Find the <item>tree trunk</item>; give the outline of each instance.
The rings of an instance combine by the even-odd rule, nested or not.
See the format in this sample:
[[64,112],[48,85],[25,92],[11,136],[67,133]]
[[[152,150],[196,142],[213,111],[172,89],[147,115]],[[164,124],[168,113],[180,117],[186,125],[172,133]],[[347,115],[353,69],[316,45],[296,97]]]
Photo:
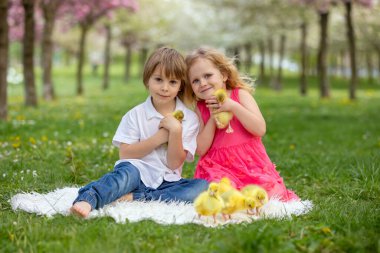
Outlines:
[[245,65],[246,73],[249,75],[251,73],[252,63],[252,45],[251,43],[247,43],[247,45],[246,43],[244,47],[245,49],[246,54]]
[[89,27],[89,26],[85,24],[81,24],[80,27],[81,32],[79,50],[78,54],[77,77],[77,95],[83,95],[84,91],[82,80],[83,74],[83,69],[85,53],[85,46],[86,38]]
[[278,91],[282,90],[282,75],[283,71],[282,65],[284,57],[285,52],[286,36],[283,34],[281,34],[280,39],[280,44],[279,59],[277,77],[275,82],[274,89]]
[[274,84],[274,58],[274,46],[273,39],[271,36],[268,40],[268,45],[269,63],[269,82],[272,87]]
[[300,67],[301,65],[300,78],[300,93],[302,96],[306,96],[307,94],[307,68],[307,24],[308,23],[304,22],[301,25],[301,42],[300,46],[301,58],[301,62]]
[[345,1],[346,16],[347,34],[348,44],[349,42],[350,62],[351,76],[349,92],[349,97],[352,101],[356,98],[357,76],[357,69],[356,56],[355,35],[352,16],[352,1]]
[[236,66],[239,70],[241,69],[240,48],[237,46],[233,48],[233,54],[235,61],[234,61]]
[[378,64],[378,72],[377,70],[378,74],[377,76],[379,80],[380,82],[380,49],[377,50]]
[[318,75],[319,77],[320,95],[323,99],[324,98],[330,97],[330,92],[327,71],[327,59],[328,43],[327,45],[328,37],[328,24],[329,12],[325,12],[327,13],[319,13],[320,17],[319,23],[320,25],[320,39],[318,53]]
[[260,55],[260,70],[259,79],[261,84],[264,84],[266,76],[265,78],[265,46],[263,41],[260,41],[259,45]]
[[35,28],[34,13],[34,6],[35,0],[23,0],[22,2],[25,13],[24,18],[24,27],[23,50],[23,69],[25,89],[25,106],[37,106],[37,101],[35,81],[34,68],[34,41],[35,31],[34,26]]
[[144,70],[145,61],[146,61],[148,53],[148,49],[146,47],[142,47],[144,48],[141,48],[140,57],[140,62],[141,72],[140,70],[141,74],[142,74]]
[[8,110],[7,107],[7,81],[8,59],[8,50],[9,46],[8,31],[9,29],[7,20],[8,4],[8,0],[0,1],[0,56],[1,54],[0,61],[0,119],[5,120],[7,119]]
[[345,68],[346,70],[345,61],[345,52],[344,50],[340,50],[339,55],[339,60],[340,58],[339,65],[340,75],[341,77],[345,77],[345,72],[346,74]]
[[132,56],[132,45],[128,43],[129,44],[125,44],[125,73],[124,78],[125,76],[125,81],[129,81],[130,77],[131,70]]
[[372,55],[370,51],[369,51],[367,52],[366,53],[366,59],[367,71],[367,75],[368,81],[369,83],[373,83],[374,78],[373,75],[373,66]]
[[112,32],[111,27],[109,24],[105,26],[106,30],[106,40],[104,56],[104,67],[103,86],[103,90],[104,90],[108,89],[109,85],[109,76],[110,60],[111,50],[110,46],[112,37]]
[[55,99],[54,86],[52,80],[52,71],[53,51],[53,47],[52,36],[54,28],[56,11],[57,11],[58,5],[61,1],[52,1],[44,5],[44,2],[41,2],[43,13],[45,24],[44,22],[42,45],[42,53],[43,89],[43,98],[48,101]]

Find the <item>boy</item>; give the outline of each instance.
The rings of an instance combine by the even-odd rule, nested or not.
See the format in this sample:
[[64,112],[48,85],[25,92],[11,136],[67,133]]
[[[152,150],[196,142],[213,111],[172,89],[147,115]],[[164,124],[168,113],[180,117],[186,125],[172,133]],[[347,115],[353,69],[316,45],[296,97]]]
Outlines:
[[[135,107],[124,115],[113,139],[113,144],[119,148],[119,160],[115,163],[114,171],[108,173],[98,180],[87,185],[79,190],[79,195],[71,208],[71,212],[82,217],[87,217],[91,210],[100,208],[107,204],[119,199],[126,200],[152,200],[192,202],[201,192],[207,189],[208,185],[207,181],[200,179],[181,179],[182,166],[185,160],[192,162],[196,148],[196,138],[199,128],[198,118],[195,113],[188,109],[178,97],[182,96],[186,81],[186,66],[183,56],[173,49],[167,48],[160,48],[151,55],[144,66],[143,81],[150,94],[145,102]],[[181,123],[171,115],[176,110],[183,110],[184,117]]]

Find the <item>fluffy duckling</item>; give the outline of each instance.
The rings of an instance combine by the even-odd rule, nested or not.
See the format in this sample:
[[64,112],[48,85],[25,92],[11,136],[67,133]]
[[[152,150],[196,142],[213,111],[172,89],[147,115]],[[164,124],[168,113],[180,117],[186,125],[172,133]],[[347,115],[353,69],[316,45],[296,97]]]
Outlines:
[[260,210],[267,202],[268,204],[268,195],[265,189],[257,185],[252,184],[244,187],[241,191],[244,196],[253,198],[255,201],[255,205],[256,213],[259,214],[260,214]]
[[214,222],[215,224],[216,222],[216,214],[221,212],[222,209],[224,205],[224,203],[221,197],[219,196],[218,191],[218,184],[213,182],[209,184],[208,190],[203,192],[195,199],[194,203],[194,207],[197,213],[199,218],[203,215],[204,216],[213,216]]
[[[182,123],[184,116],[184,114],[182,110],[177,110],[173,112],[172,113],[173,117],[177,119],[180,123]],[[166,148],[168,147],[168,143],[163,143],[165,144],[161,144]]]
[[232,189],[234,189],[229,178],[225,177],[224,177],[220,180],[219,184],[218,193],[221,195],[226,192]]
[[231,189],[221,195],[222,198],[224,202],[224,206],[221,211],[223,215],[224,219],[226,219],[226,215],[230,220],[231,218],[231,214],[238,211],[243,210],[249,210],[255,207],[255,202],[253,198],[244,196],[242,193],[235,189]]
[[177,110],[172,113],[172,114],[174,117],[175,118],[182,123],[183,117],[184,119],[184,114],[182,110]]
[[[228,133],[232,133],[233,131],[232,127],[230,125],[230,120],[232,119],[233,115],[231,112],[220,112],[215,114],[214,115],[214,120],[215,118],[217,128],[222,129],[226,128],[228,125],[228,129],[225,131]],[[214,92],[214,95],[219,103],[223,103],[227,98],[227,93],[225,89],[219,89]]]

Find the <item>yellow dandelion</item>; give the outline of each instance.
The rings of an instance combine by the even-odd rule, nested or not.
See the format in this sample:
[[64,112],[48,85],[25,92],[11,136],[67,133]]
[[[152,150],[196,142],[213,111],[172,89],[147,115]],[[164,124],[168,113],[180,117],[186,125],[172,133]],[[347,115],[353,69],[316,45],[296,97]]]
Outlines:
[[329,235],[333,234],[332,233],[331,229],[328,227],[324,227],[322,228],[321,229],[321,230],[324,234]]
[[22,121],[26,119],[24,115],[19,115],[17,116],[16,117],[17,122],[18,121]]
[[9,239],[12,243],[14,241],[15,237],[16,236],[12,233],[9,233]]
[[290,150],[294,150],[295,149],[295,145],[293,144],[292,143],[289,147]]
[[78,119],[82,118],[82,116],[81,112],[77,111],[77,113],[76,111],[73,117],[75,118],[73,119]]
[[36,141],[32,136],[31,138],[30,136],[29,141],[32,145],[36,145]]
[[21,142],[14,142],[13,144],[12,142],[12,147],[16,149],[20,148],[21,144]]
[[45,135],[41,137],[41,140],[44,142],[48,141],[47,135],[46,137]]
[[354,102],[348,98],[344,98],[340,100],[340,104],[343,105],[350,105],[354,104]]
[[15,142],[19,142],[21,140],[20,136],[13,136],[15,137],[11,137],[11,140]]
[[365,96],[372,97],[375,95],[375,91],[372,89],[368,90],[367,90],[365,94],[367,95]]

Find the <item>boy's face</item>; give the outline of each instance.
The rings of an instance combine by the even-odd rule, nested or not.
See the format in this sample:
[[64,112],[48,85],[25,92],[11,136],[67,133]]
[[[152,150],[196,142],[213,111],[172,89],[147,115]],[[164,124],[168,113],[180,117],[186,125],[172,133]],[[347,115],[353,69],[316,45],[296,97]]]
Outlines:
[[181,80],[171,77],[171,78],[164,76],[164,72],[158,65],[149,79],[148,84],[147,84],[149,92],[152,97],[154,105],[164,105],[168,103],[173,102],[179,91],[181,86]]
[[214,65],[212,62],[207,59],[199,58],[192,65],[189,70],[189,80],[191,84],[193,90],[196,96],[201,99],[207,99],[211,97],[217,89],[224,88],[225,90],[226,86],[225,83],[227,79]]

